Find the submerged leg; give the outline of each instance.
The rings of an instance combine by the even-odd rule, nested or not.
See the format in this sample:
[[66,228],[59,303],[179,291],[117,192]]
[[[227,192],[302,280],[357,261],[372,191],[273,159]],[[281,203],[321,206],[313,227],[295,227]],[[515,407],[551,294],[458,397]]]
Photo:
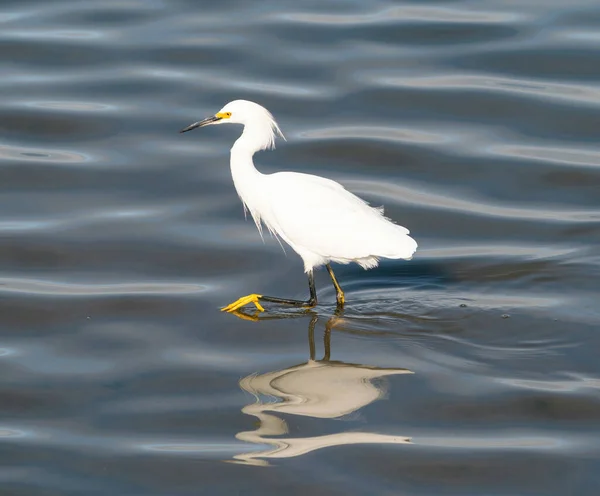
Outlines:
[[248,295],[239,299],[227,306],[221,309],[220,311],[233,312],[252,302],[261,313],[265,310],[260,303],[260,301],[304,307],[314,307],[317,303],[317,297],[313,272],[311,271],[308,275],[310,298],[306,301],[289,299],[253,294]]
[[345,302],[345,298],[344,293],[341,288],[337,281],[333,271],[330,264],[326,264],[327,270],[332,280],[334,286],[336,290],[336,299],[338,308],[342,308]]

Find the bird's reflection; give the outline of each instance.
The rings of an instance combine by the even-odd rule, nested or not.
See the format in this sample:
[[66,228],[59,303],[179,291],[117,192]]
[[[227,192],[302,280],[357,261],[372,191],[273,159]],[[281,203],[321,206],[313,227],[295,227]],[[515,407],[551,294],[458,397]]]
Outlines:
[[331,331],[341,319],[340,315],[330,318],[325,327],[324,338],[324,356],[322,360],[315,360],[315,328],[318,318],[312,313],[308,331],[310,358],[308,362],[288,368],[259,375],[250,375],[240,380],[240,387],[255,396],[255,402],[243,407],[242,412],[258,418],[258,428],[252,431],[240,432],[235,436],[240,440],[269,447],[263,450],[235,455],[234,462],[258,465],[268,465],[267,459],[296,457],[324,447],[368,443],[405,444],[411,441],[407,437],[352,431],[312,437],[284,437],[289,431],[286,421],[279,414],[296,415],[325,419],[335,419],[357,411],[381,397],[383,392],[380,386],[372,381],[389,375],[412,374],[410,370],[399,368],[382,368],[330,360],[331,350]]

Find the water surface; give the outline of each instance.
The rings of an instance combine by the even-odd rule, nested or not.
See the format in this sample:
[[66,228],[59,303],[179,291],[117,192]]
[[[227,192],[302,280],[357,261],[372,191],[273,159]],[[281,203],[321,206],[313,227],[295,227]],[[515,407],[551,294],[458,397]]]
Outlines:
[[[170,1],[5,1],[0,8],[1,81],[0,202],[0,486],[4,495],[360,494],[595,495],[600,481],[599,313],[600,237],[600,53],[600,6],[595,2],[418,1]],[[255,158],[261,171],[293,170],[329,176],[377,205],[385,205],[387,215],[409,228],[421,247],[412,262],[389,261],[370,271],[347,265],[336,270],[349,302],[343,315],[335,315],[335,293],[323,271],[317,273],[320,306],[309,313],[273,309],[258,322],[219,312],[220,307],[250,292],[304,299],[307,289],[300,258],[268,237],[263,244],[252,222],[245,221],[228,169],[228,150],[240,129],[222,126],[180,135],[177,131],[239,97],[257,101],[272,110],[289,141]]]

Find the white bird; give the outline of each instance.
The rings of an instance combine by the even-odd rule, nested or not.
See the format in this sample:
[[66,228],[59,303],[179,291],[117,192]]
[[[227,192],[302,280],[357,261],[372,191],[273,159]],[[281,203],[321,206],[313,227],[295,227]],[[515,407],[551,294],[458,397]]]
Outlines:
[[242,297],[221,310],[233,312],[252,302],[260,312],[264,311],[260,301],[311,307],[318,303],[312,270],[325,264],[335,288],[338,308],[343,307],[346,298],[335,277],[329,262],[345,264],[355,262],[366,269],[376,267],[380,258],[397,259],[411,259],[417,247],[416,241],[408,235],[410,231],[386,218],[382,208],[373,208],[335,181],[314,175],[294,172],[261,173],[254,167],[253,156],[257,151],[274,148],[276,134],[285,139],[271,113],[263,107],[251,101],[236,100],[227,104],[215,115],[194,123],[179,132],[185,132],[207,125],[228,123],[244,125],[244,130],[231,149],[230,167],[235,188],[244,206],[245,211],[249,211],[262,237],[262,223],[276,237],[288,244],[303,260],[309,283],[310,296],[307,302],[254,294]]

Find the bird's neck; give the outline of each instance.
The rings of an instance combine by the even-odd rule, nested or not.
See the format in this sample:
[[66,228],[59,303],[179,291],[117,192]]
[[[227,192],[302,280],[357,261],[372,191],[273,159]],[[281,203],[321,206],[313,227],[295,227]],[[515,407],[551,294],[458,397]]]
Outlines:
[[240,137],[237,139],[232,148],[232,153],[235,151],[247,154],[251,157],[255,153],[270,147],[273,141],[273,135],[270,124],[256,123],[252,123],[244,125],[243,131]]
[[243,133],[234,144],[231,150],[230,164],[233,181],[237,192],[244,203],[251,211],[255,202],[253,196],[255,189],[253,188],[263,175],[255,168],[253,161],[253,156],[255,152],[260,150],[261,146],[257,146],[257,141],[250,127],[246,126]]
[[250,127],[246,126],[241,136],[235,142],[231,149],[231,158],[230,162],[231,166],[231,170],[233,177],[235,183],[236,179],[236,176],[241,179],[248,175],[260,174],[255,167],[252,158],[255,153],[261,149],[258,145]]

